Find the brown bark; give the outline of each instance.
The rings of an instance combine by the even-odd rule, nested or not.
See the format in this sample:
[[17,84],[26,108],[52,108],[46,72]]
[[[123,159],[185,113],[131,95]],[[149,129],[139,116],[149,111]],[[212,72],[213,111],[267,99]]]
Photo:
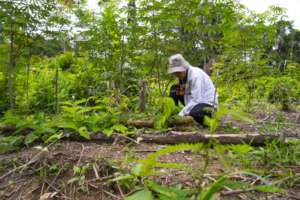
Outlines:
[[203,70],[209,75],[211,75],[212,69],[211,71],[212,68],[214,63],[215,63],[214,59],[209,59],[208,63],[205,63],[203,67]]
[[9,57],[8,68],[7,72],[8,80],[8,87],[9,101],[9,105],[10,109],[14,109],[14,104],[15,100],[14,93],[14,76],[13,74],[15,66],[14,53],[14,33],[15,35],[14,30],[13,23],[11,20],[10,29],[10,42]]
[[16,127],[11,125],[5,125],[7,126],[0,125],[0,135],[7,136],[11,134],[16,131]]
[[[134,140],[138,140],[145,143],[168,144],[193,143],[208,143],[214,140],[221,144],[248,144],[254,146],[261,146],[268,142],[279,139],[279,136],[275,135],[248,134],[204,134],[200,132],[178,132],[172,131],[167,133],[160,133],[139,135],[127,136],[122,136],[126,139],[127,138],[129,142]],[[67,140],[83,141],[104,142],[112,142],[121,137],[119,134],[115,134],[109,137],[100,132],[101,133],[95,133],[90,135],[90,140],[87,140],[81,137],[77,133],[69,132],[65,130],[65,134],[64,139]],[[15,127],[11,126],[1,127],[0,134],[3,135],[7,135],[8,132],[14,132]],[[19,134],[26,135],[34,130],[27,129]]]
[[[129,141],[134,140],[139,140],[139,142],[161,144],[169,144],[192,143],[208,143],[211,141],[215,141],[221,144],[248,144],[254,146],[261,146],[268,142],[274,140],[279,139],[279,136],[271,135],[249,134],[203,134],[200,132],[175,132],[171,131],[171,132],[163,134],[147,134],[143,135],[131,136]],[[118,134],[115,134],[109,137],[108,137],[101,133],[91,135],[91,141],[98,142],[110,142],[114,141],[119,138]],[[66,138],[67,140],[72,139],[70,140],[84,141],[84,139],[78,136],[74,136],[73,134]]]
[[146,109],[147,95],[146,88],[147,90],[147,83],[145,81],[141,81],[140,86],[141,88],[139,97],[140,99],[140,107],[139,105],[140,112],[144,113]]
[[[133,127],[142,128],[153,128],[154,126],[154,119],[144,119],[140,120],[131,120],[127,121],[126,125],[135,126]],[[181,117],[183,118],[178,118],[170,119],[169,124],[169,126],[177,126],[188,125],[194,123],[196,123],[195,122],[192,117]]]
[[206,134],[191,132],[172,132],[165,134],[145,135],[141,136],[143,142],[148,143],[170,144],[189,143],[207,143],[215,139],[218,143],[223,144],[247,144],[251,145],[256,146],[264,145],[266,142],[274,140],[280,138],[277,136],[254,134]]

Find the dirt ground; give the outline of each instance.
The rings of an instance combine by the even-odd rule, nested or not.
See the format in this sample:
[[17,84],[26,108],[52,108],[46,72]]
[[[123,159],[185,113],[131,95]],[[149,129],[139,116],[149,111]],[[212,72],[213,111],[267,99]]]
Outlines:
[[[122,189],[114,182],[108,182],[107,180],[116,176],[117,168],[126,171],[133,164],[131,160],[143,158],[148,154],[163,147],[162,145],[146,144],[133,145],[125,144],[100,144],[88,142],[84,143],[78,142],[63,141],[49,147],[49,151],[39,161],[4,178],[0,182],[0,199],[82,199],[122,199],[122,197],[130,192],[130,190]],[[173,185],[180,184],[184,187],[197,187],[199,180],[197,180],[197,175],[192,175],[183,171],[177,170],[163,170],[164,174],[152,178],[159,183],[165,185]],[[16,167],[29,162],[39,151],[34,148],[30,148],[16,153],[0,156],[1,170],[0,172],[1,176],[5,174]],[[175,162],[188,164],[194,170],[202,170],[204,161],[203,155],[185,151],[162,156],[160,161],[165,162]],[[237,196],[223,197],[219,196],[220,199],[300,199],[300,185],[296,185],[296,187],[289,189],[283,194],[278,195],[270,194],[266,194],[250,193]],[[73,166],[85,166],[88,163],[94,163],[97,169],[91,169],[86,173],[84,185],[86,190],[82,191],[78,183],[68,183],[68,181],[74,177]],[[224,167],[216,156],[211,156],[204,179],[207,183],[219,174],[225,172]],[[42,166],[48,170],[38,169]],[[54,198],[44,198],[48,195]],[[300,171],[300,167],[294,170]]]
[[[121,199],[125,196],[132,193],[134,188],[123,187],[116,183],[109,180],[118,176],[120,172],[127,173],[134,164],[136,160],[144,158],[149,154],[164,147],[163,145],[153,144],[137,144],[119,141],[114,143],[79,142],[69,141],[60,141],[48,147],[47,151],[42,151],[34,147],[23,149],[15,153],[0,155],[0,199],[7,200],[26,199],[41,200],[52,199],[91,200],[98,199],[100,200]],[[161,170],[161,175],[150,178],[163,185],[181,185],[185,188],[198,188],[206,185],[210,183],[221,174],[228,172],[228,170],[238,171],[238,168],[232,168],[228,169],[217,154],[210,154],[208,164],[203,172],[206,156],[204,152],[195,154],[189,151],[185,151],[165,155],[160,158],[160,162],[174,162],[188,164],[190,171],[172,170]],[[267,131],[278,134],[283,134],[288,137],[295,138],[300,137],[300,124],[299,113],[293,112],[279,115],[285,119],[281,127],[278,121],[278,113],[270,113],[265,110],[260,110],[254,115],[260,123],[253,125],[242,123],[229,118],[223,120],[218,132],[259,132]],[[290,188],[286,188],[285,192],[278,194],[251,192],[228,195],[221,195],[225,192],[230,192],[230,188],[225,188],[216,199],[247,199],[251,200],[262,199],[300,199],[300,185],[299,183]],[[73,168],[76,166],[81,167],[88,166],[87,171],[81,174],[75,174]],[[296,174],[300,174],[300,166],[290,166],[289,170]],[[182,127],[175,127],[174,130],[182,130]],[[195,127],[205,133],[209,131]],[[242,177],[233,177],[233,179],[242,179]],[[69,181],[77,177],[76,181]],[[277,126],[274,128],[275,121]]]

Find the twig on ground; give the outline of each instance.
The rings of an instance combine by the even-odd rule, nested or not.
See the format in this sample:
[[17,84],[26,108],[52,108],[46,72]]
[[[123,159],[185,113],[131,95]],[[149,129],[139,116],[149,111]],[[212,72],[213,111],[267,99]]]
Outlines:
[[20,183],[26,181],[26,179],[22,179],[21,177],[21,179],[14,181],[12,181],[4,185],[2,185],[0,186],[0,190],[4,189],[11,185]]
[[10,193],[6,194],[6,198],[7,197],[11,198],[12,195],[17,193],[26,183],[24,183],[20,185],[15,189],[13,189]]
[[60,169],[55,177],[51,182],[50,185],[49,184],[46,190],[47,193],[49,189],[54,183],[55,183],[58,177],[63,169],[61,167]]
[[137,144],[139,144],[139,142],[127,136],[123,135],[119,135],[117,136],[122,137]]
[[83,153],[85,149],[84,145],[82,143],[81,145],[82,149],[80,155],[80,156],[77,162],[77,167],[81,161],[83,154]]
[[116,181],[118,189],[121,195],[122,199],[124,199],[124,197],[125,197],[123,192],[120,186],[118,181]]
[[48,153],[49,152],[47,147],[44,148],[40,150],[42,151],[40,151],[34,156],[33,157],[33,158],[26,163],[22,165],[11,170],[5,174],[0,177],[0,180],[2,180],[13,173],[19,170],[21,170],[20,173],[21,173],[30,165],[36,162],[42,161],[40,160],[43,159]]
[[19,172],[21,173],[30,165],[34,163],[39,162],[47,156],[49,152],[48,148],[57,142],[58,141],[55,141],[49,144],[45,147],[41,148],[39,152],[32,157],[28,162],[22,165],[11,170],[5,174],[0,177],[0,180],[4,180],[4,178],[5,178],[18,170],[22,170]]
[[104,193],[109,195],[110,196],[115,198],[119,200],[121,200],[121,198],[105,190],[103,190]]
[[49,186],[47,187],[51,188],[57,192],[57,194],[61,194],[62,197],[66,199],[73,199],[69,197],[67,197],[66,192],[66,187],[64,187],[64,193],[62,193],[62,190],[60,190],[54,186],[53,186],[52,182],[51,184],[47,181],[45,180],[44,182]]
[[95,189],[99,189],[98,186],[95,185],[91,183],[87,183],[87,184]]
[[221,196],[233,196],[238,195],[242,193],[250,192],[256,190],[254,189],[249,189],[245,190],[237,189],[238,190],[234,190],[221,192]]
[[106,176],[101,178],[100,179],[96,178],[89,180],[87,180],[88,183],[96,181],[104,181],[115,177],[115,175],[108,175],[110,176]]
[[93,164],[93,170],[97,179],[100,179],[100,177],[98,173],[98,168],[97,164]]
[[44,190],[45,182],[43,182],[42,187],[40,193],[40,198],[43,194]]
[[[210,180],[215,182],[216,180],[216,179],[205,174],[204,173],[204,177],[209,179]],[[248,199],[247,198],[246,196],[242,194],[238,194],[238,197],[244,200]],[[230,192],[235,191],[227,186],[223,186],[224,188]]]

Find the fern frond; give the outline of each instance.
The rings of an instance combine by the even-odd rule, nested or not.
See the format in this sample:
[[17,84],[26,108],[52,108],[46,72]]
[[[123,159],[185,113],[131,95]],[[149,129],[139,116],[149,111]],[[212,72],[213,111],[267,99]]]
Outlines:
[[168,97],[164,97],[159,100],[160,104],[161,102],[161,106],[160,110],[161,110],[158,115],[157,115],[155,119],[154,126],[155,129],[159,129],[166,128],[167,124],[167,122],[172,115],[176,108],[176,106],[173,99]]
[[165,168],[176,169],[182,170],[186,168],[186,165],[178,163],[166,163],[156,162],[155,167]]
[[219,178],[216,182],[215,182],[210,185],[202,192],[198,198],[198,200],[211,200],[216,193],[225,185],[225,182],[226,178],[224,177]]

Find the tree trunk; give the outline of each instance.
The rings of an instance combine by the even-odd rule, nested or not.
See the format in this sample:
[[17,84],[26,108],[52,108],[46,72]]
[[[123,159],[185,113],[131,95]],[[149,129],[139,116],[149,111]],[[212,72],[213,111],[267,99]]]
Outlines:
[[28,113],[30,108],[29,101],[29,80],[30,76],[31,62],[31,45],[29,48],[29,53],[28,57],[29,59],[26,70],[26,101],[27,107],[27,111]]
[[204,64],[203,69],[208,75],[211,75],[212,71],[212,68],[215,61],[213,61],[215,60],[211,58],[211,60],[210,58],[208,62]]
[[141,81],[140,86],[141,90],[140,88],[140,96],[139,94],[140,100],[140,107],[139,105],[140,112],[144,113],[146,108],[147,98],[147,83],[145,81]]
[[14,109],[15,100],[14,93],[14,75],[13,75],[15,63],[14,56],[13,57],[14,51],[14,37],[13,22],[11,22],[10,27],[10,45],[9,56],[8,71],[7,69],[8,75],[8,85],[9,101],[9,105],[10,109]]
[[59,74],[58,74],[59,72],[58,67],[58,63],[56,63],[56,70],[55,85],[55,90],[56,100],[55,104],[56,114],[60,113],[59,112],[59,99],[58,88],[58,84]]

